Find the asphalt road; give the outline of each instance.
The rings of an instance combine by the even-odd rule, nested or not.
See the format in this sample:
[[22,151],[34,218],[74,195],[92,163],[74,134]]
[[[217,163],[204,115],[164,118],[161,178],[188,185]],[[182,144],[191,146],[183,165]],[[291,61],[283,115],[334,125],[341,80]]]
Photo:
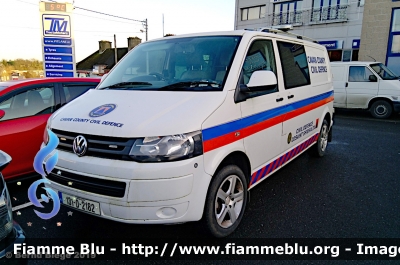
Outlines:
[[[259,185],[251,190],[250,201],[241,224],[231,238],[400,238],[400,115],[394,115],[390,120],[375,120],[367,112],[359,111],[336,110],[333,139],[324,158],[312,158],[306,152]],[[145,238],[189,238],[193,240],[206,237],[198,222],[175,225],[131,225],[114,222],[88,215],[62,206],[57,216],[49,220],[41,220],[34,212],[34,206],[14,211],[14,219],[22,226],[28,238],[79,238],[86,241],[95,238],[109,238],[122,237],[126,239]],[[13,183],[8,184],[14,207],[27,202],[27,189],[33,180],[22,180],[20,185]],[[52,264],[56,261],[48,262],[31,260],[28,264]],[[109,261],[113,264],[128,264],[129,262]],[[290,264],[292,261],[284,261],[280,264]],[[217,262],[225,265],[233,262]],[[67,215],[70,210],[73,215]],[[365,260],[359,264],[366,264]],[[61,226],[56,225],[61,221]],[[28,222],[33,223],[29,227]]]

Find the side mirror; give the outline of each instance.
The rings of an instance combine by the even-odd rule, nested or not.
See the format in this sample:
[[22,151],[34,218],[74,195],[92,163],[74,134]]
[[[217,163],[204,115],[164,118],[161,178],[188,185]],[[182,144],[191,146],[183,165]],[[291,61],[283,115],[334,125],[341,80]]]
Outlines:
[[5,113],[5,111],[1,109],[0,110],[0,119],[2,119],[4,117]]
[[11,162],[12,158],[6,153],[0,150],[0,171],[1,171]]
[[255,71],[251,76],[247,86],[241,86],[241,92],[252,92],[268,90],[276,86],[277,84],[277,80],[276,76],[273,71],[263,70],[258,70],[260,71]]
[[369,75],[369,81],[372,82],[377,82],[378,80],[376,76],[374,75]]

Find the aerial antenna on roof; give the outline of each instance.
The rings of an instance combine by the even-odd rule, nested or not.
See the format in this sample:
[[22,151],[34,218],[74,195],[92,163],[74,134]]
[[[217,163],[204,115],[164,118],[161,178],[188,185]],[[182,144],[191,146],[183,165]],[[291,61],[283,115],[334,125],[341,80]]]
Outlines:
[[375,63],[376,61],[376,59],[368,55],[366,55],[374,60]]

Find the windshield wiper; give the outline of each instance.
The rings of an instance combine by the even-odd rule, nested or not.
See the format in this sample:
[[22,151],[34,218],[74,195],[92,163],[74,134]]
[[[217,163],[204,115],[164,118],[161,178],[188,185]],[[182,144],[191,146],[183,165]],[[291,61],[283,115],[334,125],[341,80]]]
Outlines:
[[204,88],[204,90],[210,90],[210,88],[220,88],[220,83],[216,82],[204,81],[183,81],[185,82],[180,82],[172,84],[159,88],[159,90],[177,90],[182,89],[182,90],[194,88]]
[[107,87],[101,88],[99,89],[122,88],[127,88],[127,86],[151,86],[152,84],[148,82],[121,82]]

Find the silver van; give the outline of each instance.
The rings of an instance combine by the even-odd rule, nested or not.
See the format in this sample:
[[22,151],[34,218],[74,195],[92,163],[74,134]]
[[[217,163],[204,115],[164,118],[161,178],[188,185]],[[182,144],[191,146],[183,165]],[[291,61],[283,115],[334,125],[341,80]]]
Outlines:
[[382,119],[390,117],[393,112],[400,113],[400,84],[399,77],[397,76],[383,64],[379,62],[332,62],[331,67],[333,76],[334,94],[334,108],[362,109],[369,109],[373,117]]

